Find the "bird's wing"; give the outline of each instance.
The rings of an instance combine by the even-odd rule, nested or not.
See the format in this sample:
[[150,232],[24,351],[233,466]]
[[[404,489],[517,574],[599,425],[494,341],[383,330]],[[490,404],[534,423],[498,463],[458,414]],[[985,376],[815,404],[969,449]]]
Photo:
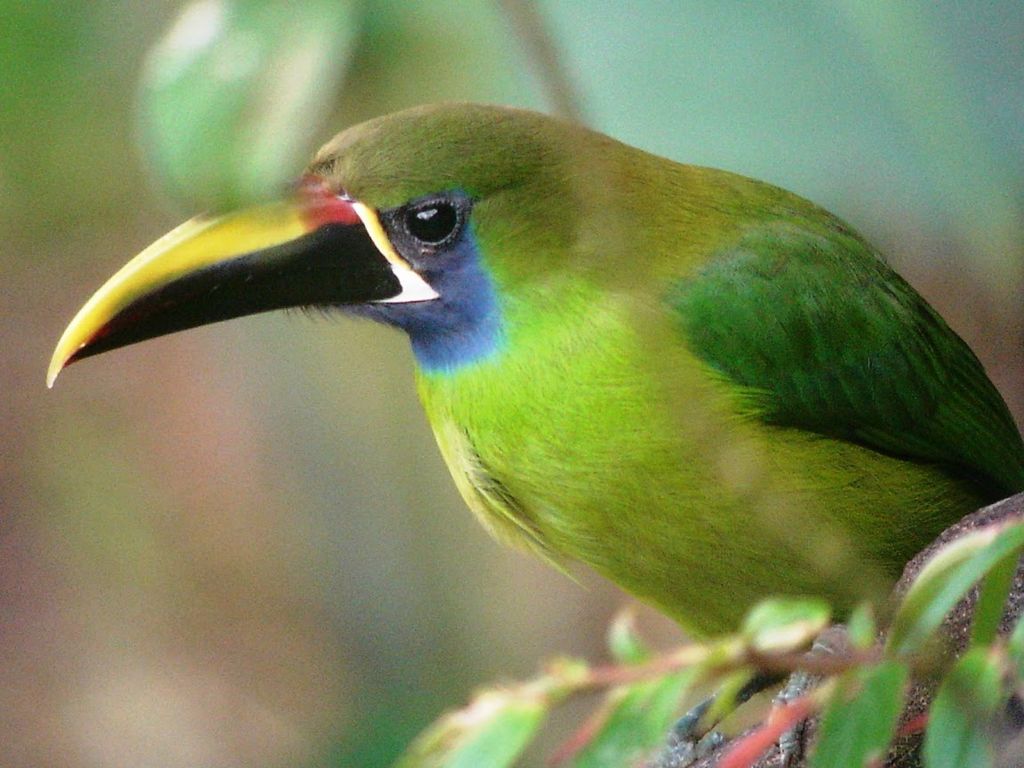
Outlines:
[[955,466],[997,498],[1024,489],[1024,446],[1010,413],[974,354],[925,301],[864,242],[837,223],[827,228],[780,223],[759,226],[713,257],[698,273],[673,285],[671,300],[690,346],[707,364],[752,393],[756,416],[776,425],[797,427],[857,442],[888,454]]

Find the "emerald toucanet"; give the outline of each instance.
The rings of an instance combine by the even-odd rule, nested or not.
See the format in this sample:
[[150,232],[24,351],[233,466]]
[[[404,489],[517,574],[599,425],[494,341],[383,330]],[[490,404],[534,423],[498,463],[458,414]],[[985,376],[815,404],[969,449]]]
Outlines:
[[557,564],[580,560],[700,634],[729,629],[756,600],[769,595],[823,595],[841,610],[891,584],[907,560],[949,524],[979,506],[1024,489],[1024,445],[1006,406],[971,350],[873,248],[836,217],[786,190],[726,172],[684,165],[640,151],[591,130],[527,111],[456,103],[412,109],[352,127],[321,148],[290,200],[187,222],[149,247],[103,285],[71,322],[53,355],[49,381],[70,361],[188,327],[282,307],[317,306],[386,323],[406,331],[415,357],[419,395],[460,493],[485,526],[502,540],[526,546]]

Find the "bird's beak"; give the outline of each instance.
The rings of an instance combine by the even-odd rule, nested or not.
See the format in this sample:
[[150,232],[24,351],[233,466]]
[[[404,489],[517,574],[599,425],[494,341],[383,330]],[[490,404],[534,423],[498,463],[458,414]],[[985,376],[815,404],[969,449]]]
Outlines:
[[318,179],[308,179],[300,186],[294,199],[260,206],[217,217],[200,217],[187,221],[145,249],[105,283],[76,314],[59,341],[48,369],[47,384],[51,387],[58,373],[70,362],[150,338],[227,319],[288,307],[431,300],[439,295],[394,251],[373,209],[332,192]]

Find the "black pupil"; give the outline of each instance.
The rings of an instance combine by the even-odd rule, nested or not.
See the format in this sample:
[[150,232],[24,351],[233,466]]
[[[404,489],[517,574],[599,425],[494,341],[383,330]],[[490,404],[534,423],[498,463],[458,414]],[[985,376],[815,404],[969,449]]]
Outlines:
[[407,214],[406,221],[409,232],[420,241],[432,244],[440,243],[450,236],[457,224],[457,215],[454,206],[442,202],[410,210]]

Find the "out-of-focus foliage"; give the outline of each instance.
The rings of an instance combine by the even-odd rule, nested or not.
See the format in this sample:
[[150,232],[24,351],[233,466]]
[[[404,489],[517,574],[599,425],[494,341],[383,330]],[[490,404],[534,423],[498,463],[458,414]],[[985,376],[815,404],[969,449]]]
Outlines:
[[[548,77],[509,2],[316,1],[267,26],[269,2],[207,3],[207,9],[240,9],[234,19],[255,38],[239,46],[285,58],[225,61],[252,75],[296,56],[322,74],[264,113],[281,117],[271,138],[231,131],[239,112],[198,90],[144,89],[147,64],[186,6],[177,0],[0,1],[0,220],[3,285],[0,384],[0,630],[6,654],[0,670],[0,764],[5,766],[388,765],[429,721],[484,680],[528,676],[538,659],[559,652],[598,658],[603,625],[622,595],[584,573],[587,590],[485,539],[452,488],[415,401],[404,340],[382,329],[278,316],[257,318],[146,344],[70,370],[51,394],[42,386],[46,360],[62,327],[89,292],[132,254],[213,196],[260,193],[336,130],[373,115],[429,100],[468,99],[550,109]],[[535,8],[590,124],[630,143],[682,160],[724,167],[789,187],[837,212],[878,243],[975,348],[1019,416],[1024,408],[1021,213],[1024,202],[1024,9],[1019,2],[988,3],[798,2],[759,6],[708,1],[622,3],[543,0]],[[232,156],[220,190],[208,191],[178,164],[221,154]],[[322,13],[308,61],[285,43]],[[246,158],[242,138],[280,151]],[[144,116],[160,113],[160,125],[182,127],[155,137]],[[262,91],[226,90],[243,101]],[[661,624],[661,643],[677,636]]]
[[[717,699],[705,715],[720,709],[719,721],[735,709],[735,693],[750,682],[757,671],[809,670],[799,702],[778,701],[765,723],[723,747],[722,768],[749,768],[779,742],[779,735],[809,715],[821,714],[820,730],[805,764],[817,768],[883,765],[903,713],[910,679],[937,678],[939,688],[928,714],[922,752],[925,768],[987,768],[1018,763],[1019,754],[1000,754],[999,732],[1009,696],[1023,685],[1017,666],[1022,625],[1019,621],[1009,644],[994,637],[974,641],[959,659],[935,654],[949,638],[938,633],[940,623],[977,582],[1005,559],[1016,567],[1024,547],[1024,525],[1019,520],[979,529],[938,549],[913,581],[898,609],[898,618],[885,645],[853,643],[847,651],[835,648],[799,655],[828,624],[829,614],[816,600],[765,601],[751,609],[738,635],[685,646],[660,656],[646,652],[629,625],[619,621],[611,643],[612,651],[629,649],[615,667],[591,668],[583,661],[557,663],[541,677],[515,686],[483,692],[465,709],[448,713],[423,734],[395,768],[461,768],[480,764],[500,768],[513,765],[548,712],[571,697],[605,689],[603,701],[547,763],[572,768],[683,767],[701,754],[671,726],[680,715],[684,697],[696,682],[718,681]],[[800,713],[779,728],[774,716],[789,709]],[[1008,584],[1003,584],[995,603],[1006,605]]]
[[[1024,545],[1024,526],[1013,526],[1006,530],[995,528],[983,529],[972,533],[943,548],[937,556],[931,559],[903,600],[890,628],[887,641],[894,653],[910,653],[921,649],[922,644],[930,638],[948,613],[969,588],[1005,563],[1015,566],[1021,549]],[[997,616],[1002,614],[1006,588],[993,601],[998,608]],[[988,637],[983,640],[988,643],[992,638]]]
[[316,0],[300,3],[211,0],[195,0],[187,4],[162,39],[153,46],[143,73],[139,111],[143,154],[153,163],[161,181],[183,205],[199,208],[236,206],[279,194],[303,164],[344,77],[358,30],[354,3],[341,0]]
[[[875,666],[866,666],[850,677],[850,686],[841,686],[829,703],[823,716],[821,734],[815,746],[813,768],[844,768],[867,765],[884,758],[893,735],[902,709],[908,675],[906,667],[897,661],[887,661]],[[849,687],[854,691],[849,696]]]
[[1004,671],[999,654],[983,647],[977,647],[968,651],[957,663],[942,684],[929,715],[929,727],[925,737],[924,758],[926,768],[992,768],[996,763],[994,735],[1000,710],[1005,705],[1007,694],[1004,689]]

